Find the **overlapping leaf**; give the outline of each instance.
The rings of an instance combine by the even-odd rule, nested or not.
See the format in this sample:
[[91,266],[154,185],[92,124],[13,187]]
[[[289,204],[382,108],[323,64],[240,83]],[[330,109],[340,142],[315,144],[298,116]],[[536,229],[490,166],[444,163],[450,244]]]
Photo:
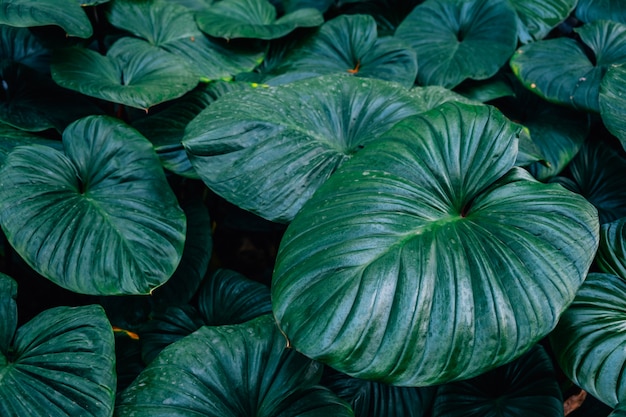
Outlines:
[[50,56],[50,51],[41,44],[28,28],[17,28],[9,26],[0,25],[0,61],[9,60],[18,62],[38,71],[45,74],[49,72]]
[[608,68],[613,65],[626,63],[626,25],[609,21],[601,21],[585,25],[576,29],[581,41],[570,38],[557,38],[531,43],[520,48],[511,59],[510,64],[514,72],[526,87],[549,101],[571,106],[577,109],[596,112],[600,111],[598,100],[600,84]]
[[601,270],[607,273],[613,274],[626,280],[626,217],[621,219],[602,225],[600,233],[600,245],[598,251],[596,260]]
[[167,416],[167,417],[200,415],[210,417],[238,416],[279,417],[301,417],[354,416],[349,406],[328,390],[318,385],[322,370],[321,365],[286,347],[284,338],[269,314],[242,324],[225,326],[203,327],[191,335],[165,349],[139,376],[123,394],[116,410],[116,416],[152,417]]
[[600,86],[599,99],[600,113],[603,121],[608,130],[620,140],[626,151],[626,118],[624,118],[624,110],[626,107],[626,64],[610,67],[602,81]]
[[27,27],[53,25],[59,26],[66,31],[69,36],[76,36],[82,38],[88,38],[93,34],[93,29],[87,16],[81,7],[80,3],[75,0],[7,0],[0,3],[0,23],[20,27]]
[[516,10],[519,20],[518,31],[520,40],[524,43],[540,40],[547,36],[549,32],[568,17],[577,5],[578,0],[509,0]]
[[622,23],[626,23],[626,4],[620,0],[578,0],[576,11],[576,17],[584,22],[591,22],[599,20],[611,20]]
[[63,133],[64,154],[47,146],[37,145],[17,148],[9,154],[0,172],[0,223],[11,245],[37,272],[58,284],[77,293],[100,294],[147,293],[165,282],[173,273],[180,259],[185,235],[185,218],[169,186],[150,143],[133,129],[115,119],[102,116],[91,116],[73,123]]
[[323,16],[317,9],[311,8],[298,9],[277,19],[277,9],[267,0],[222,0],[209,8],[197,13],[196,20],[200,29],[211,36],[229,39],[238,38],[251,38],[268,40],[279,38],[288,34],[298,27],[316,27],[323,23]]
[[349,375],[395,384],[421,386],[468,378],[515,359],[550,331],[584,279],[598,244],[598,213],[585,199],[558,186],[539,183],[524,171],[513,167],[517,152],[517,128],[493,108],[448,102],[428,112],[401,121],[384,139],[370,145],[337,170],[296,215],[281,243],[272,282],[272,303],[278,324],[296,349]]
[[415,8],[399,26],[394,35],[408,42],[417,54],[418,71],[417,80],[420,85],[439,85],[450,88],[454,87],[466,79],[485,79],[494,75],[507,61],[514,51],[517,41],[517,26],[515,10],[508,2],[496,0],[473,0],[469,1],[447,0],[428,0]]

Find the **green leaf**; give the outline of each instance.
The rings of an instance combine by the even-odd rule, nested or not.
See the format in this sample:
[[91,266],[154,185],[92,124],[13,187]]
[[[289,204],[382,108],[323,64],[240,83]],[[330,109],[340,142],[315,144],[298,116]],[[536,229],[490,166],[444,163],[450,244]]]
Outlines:
[[[17,317],[17,308],[16,304],[17,290],[17,283],[10,277],[0,272],[0,365],[6,364],[6,357],[9,353],[9,349],[12,344],[14,335],[18,324]],[[3,373],[0,369],[0,375]]]
[[237,206],[270,220],[287,223],[293,218],[302,205],[336,168],[362,148],[367,146],[405,117],[425,111],[429,108],[422,98],[422,90],[407,90],[396,84],[372,79],[360,79],[348,76],[331,75],[308,79],[276,87],[263,88],[226,95],[210,106],[189,123],[182,141],[192,164],[204,182],[215,192]]
[[579,0],[576,9],[576,17],[584,22],[591,22],[599,20],[610,20],[622,23],[626,23],[626,4],[620,0]]
[[540,40],[546,37],[551,30],[567,19],[576,6],[579,0],[509,0],[517,12],[519,20],[518,29],[518,35],[521,42],[526,43]]
[[61,286],[75,292],[90,294],[145,294],[162,284],[172,275],[180,259],[185,235],[185,218],[167,182],[159,162],[149,142],[133,129],[114,118],[91,116],[73,123],[62,133],[65,154],[40,144],[16,148],[7,158],[0,172],[0,221],[8,240],[15,249],[37,272]]
[[0,25],[0,61],[5,60],[9,60],[21,63],[44,74],[49,73],[50,55],[50,51],[42,45],[40,41],[26,28],[17,28],[9,26]]
[[454,87],[466,79],[485,79],[491,77],[504,65],[515,50],[517,39],[517,25],[515,11],[508,2],[497,0],[428,0],[416,7],[398,27],[395,36],[408,42],[417,54],[418,71],[417,80],[420,85],[439,85],[450,88]]
[[558,182],[567,188],[582,195],[598,209],[601,225],[626,216],[626,178],[623,174],[626,170],[626,158],[604,144],[591,141],[587,141],[569,165],[569,176],[555,177],[553,181]]
[[423,417],[429,414],[436,391],[436,387],[424,387],[420,388],[408,387],[400,387],[354,378],[341,373],[329,371],[322,379],[322,384],[328,387],[340,397],[349,403],[358,417],[398,416],[409,417]]
[[607,273],[615,275],[626,280],[626,217],[618,220],[608,223],[602,225],[600,232],[600,244],[596,257],[596,261],[601,271]]
[[616,65],[609,68],[600,85],[599,102],[601,118],[608,130],[620,140],[624,149],[626,150],[626,121],[624,117],[624,108],[626,108],[626,65]]
[[329,391],[318,384],[322,369],[321,365],[286,347],[285,340],[269,314],[243,324],[213,327],[203,327],[191,335],[165,349],[139,376],[131,386],[124,392],[116,409],[116,416],[122,417],[133,416],[168,417],[200,415],[208,417],[252,416],[267,417],[301,417],[354,416],[349,406]]
[[587,278],[577,294],[573,303],[563,315],[554,331],[550,335],[550,342],[559,364],[564,373],[576,384],[598,399],[612,407],[626,399],[626,376],[622,371],[626,363],[626,338],[623,330],[626,325],[626,281],[616,276],[608,274],[592,273]]
[[249,51],[233,49],[205,36],[198,28],[195,22],[193,12],[181,5],[163,1],[116,0],[108,10],[107,15],[111,24],[127,31],[144,40],[150,44],[175,55],[187,61],[189,65],[189,70],[207,80],[229,78],[238,73],[252,70],[263,59],[263,53],[258,51]]
[[549,101],[570,106],[580,110],[599,112],[598,96],[601,81],[610,65],[626,63],[626,25],[608,21],[601,21],[585,25],[575,30],[580,37],[580,42],[570,38],[559,38],[540,41],[526,45],[517,50],[510,63],[514,73],[527,88]]
[[198,82],[198,77],[186,61],[138,39],[122,38],[111,47],[106,56],[85,48],[75,47],[58,50],[53,56],[51,70],[54,81],[63,87],[80,92],[86,95],[146,110],[152,106],[181,96],[195,87]]
[[403,120],[381,140],[368,146],[337,170],[298,213],[282,238],[272,281],[272,303],[277,322],[295,349],[351,376],[405,386],[424,386],[472,377],[516,358],[550,331],[584,279],[598,244],[598,213],[585,199],[558,186],[539,183],[523,170],[515,167],[518,128],[492,107],[447,102],[429,112]]
[[93,31],[90,21],[77,0],[4,0],[0,2],[0,24],[5,24],[18,27],[28,27],[53,25],[60,26],[70,36],[74,36],[82,38],[88,38],[92,35]]
[[378,37],[376,23],[373,17],[365,15],[341,15],[327,22],[321,26],[318,32],[309,38],[284,59],[277,72],[299,72],[316,74],[349,73],[359,77],[376,78],[396,82],[408,88],[413,86],[417,72],[417,65],[415,53],[404,42],[392,37]]
[[461,381],[440,386],[437,392],[433,409],[432,417],[526,417],[531,416],[554,417],[562,417],[564,413],[562,395],[552,363],[552,360],[541,345],[536,345],[519,358],[510,363],[466,381]]
[[108,417],[112,415],[115,397],[116,376],[113,332],[101,306],[91,305],[82,307],[58,307],[46,310],[18,329],[8,363],[0,363],[0,415],[8,417],[39,416],[63,417],[67,416]]
[[277,12],[273,5],[267,0],[222,0],[205,10],[197,12],[196,17],[197,24],[202,31],[211,36],[228,39],[241,38],[251,38],[267,40],[283,37],[299,27],[315,27],[320,25],[324,22],[322,14],[316,9],[312,8],[300,9],[277,18]]
[[6,124],[0,123],[0,166],[2,166],[7,156],[15,147],[23,145],[35,144],[36,143],[49,146],[62,151],[62,146],[61,142],[43,138],[34,134],[14,128]]

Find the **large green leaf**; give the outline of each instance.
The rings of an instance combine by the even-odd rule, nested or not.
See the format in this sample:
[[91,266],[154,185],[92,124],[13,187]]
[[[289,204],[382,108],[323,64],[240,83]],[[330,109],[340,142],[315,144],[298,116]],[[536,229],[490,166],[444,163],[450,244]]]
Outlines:
[[579,0],[576,9],[576,17],[584,22],[591,22],[599,20],[612,20],[617,22],[626,23],[626,4],[621,0]]
[[509,0],[517,12],[519,20],[518,28],[520,41],[524,43],[540,40],[547,36],[552,29],[562,22],[565,21],[577,5],[578,0]]
[[454,87],[466,79],[485,79],[491,77],[504,65],[515,50],[517,42],[517,26],[515,10],[508,2],[497,0],[428,0],[415,8],[399,26],[394,35],[408,42],[417,54],[418,69],[417,80],[420,85],[439,85],[450,88]]
[[541,345],[536,345],[517,360],[471,379],[443,385],[438,388],[433,409],[432,417],[562,417],[564,413],[562,395],[553,366],[552,360]]
[[17,146],[25,145],[37,143],[50,146],[61,150],[62,146],[61,142],[43,138],[32,133],[13,128],[11,126],[0,123],[0,166],[3,164],[8,154]]
[[201,30],[211,36],[228,39],[239,38],[253,38],[266,40],[279,38],[288,34],[298,27],[313,27],[321,25],[324,21],[322,15],[317,9],[311,8],[300,9],[277,18],[277,12],[274,6],[267,0],[221,0],[209,8],[196,13],[196,21]]
[[611,66],[607,72],[600,85],[599,99],[600,113],[603,121],[608,130],[620,140],[626,151],[626,118],[624,118],[624,110],[626,107],[626,65]]
[[437,387],[424,387],[420,388],[410,387],[399,387],[351,377],[341,373],[331,371],[327,368],[321,384],[328,387],[340,397],[350,403],[357,417],[382,417],[391,416],[414,417],[423,417],[429,415]]
[[116,119],[100,116],[91,116],[73,123],[62,133],[65,153],[40,145],[16,148],[7,158],[0,172],[0,221],[8,240],[15,249],[36,271],[56,283],[75,292],[94,294],[147,293],[165,282],[173,273],[180,259],[185,235],[185,218],[167,182],[159,162],[149,142],[134,130]]
[[149,43],[188,61],[190,70],[208,80],[229,78],[238,73],[252,70],[263,59],[263,53],[256,51],[235,50],[207,37],[199,30],[195,22],[193,13],[184,6],[170,2],[162,1],[130,0],[114,0],[108,10],[107,16],[111,24],[134,34]]
[[615,221],[602,225],[600,232],[600,243],[596,259],[600,269],[604,272],[616,275],[626,280],[626,217]]
[[191,335],[165,349],[139,376],[123,394],[116,411],[117,417],[160,417],[189,417],[193,416],[220,417],[253,416],[262,417],[301,417],[354,416],[349,406],[329,391],[318,385],[322,369],[321,365],[286,347],[284,338],[268,314],[243,324],[213,327],[203,327]]
[[69,36],[76,36],[82,38],[88,38],[92,35],[93,31],[91,24],[87,16],[82,9],[80,3],[75,0],[2,0],[0,3],[0,23],[18,27],[27,27],[53,25],[59,26],[66,31]]
[[42,73],[49,73],[50,51],[42,45],[40,41],[26,28],[17,28],[0,24],[0,61],[9,60],[18,62],[28,66]]
[[610,65],[626,63],[626,25],[608,21],[599,21],[575,29],[580,37],[580,41],[569,38],[557,38],[532,43],[519,48],[511,59],[510,64],[514,72],[526,87],[549,101],[571,106],[577,109],[598,112],[599,108],[598,99],[600,83]]
[[446,103],[422,115],[402,120],[384,139],[370,145],[337,170],[296,215],[281,241],[272,283],[272,302],[278,325],[296,349],[349,375],[393,384],[421,386],[468,378],[515,359],[550,331],[584,279],[598,244],[598,222],[596,210],[585,199],[559,186],[539,183],[525,171],[515,167],[518,128],[492,107]]
[[86,48],[74,47],[56,51],[52,59],[51,71],[54,81],[63,87],[80,92],[86,95],[146,110],[152,106],[181,96],[195,87],[198,82],[198,77],[187,61],[138,39],[122,38],[111,47],[105,56]]
[[111,327],[101,307],[96,305],[81,307],[58,307],[44,311],[17,330],[11,349],[0,354],[0,415],[8,417],[39,416],[62,417],[70,416],[103,417],[112,417],[116,382],[114,340]]
[[366,15],[341,15],[325,23],[316,34],[311,37],[287,56],[279,68],[278,72],[300,72],[317,74],[348,73],[361,77],[376,78],[397,82],[408,88],[412,86],[417,74],[417,65],[415,53],[403,42],[392,37],[378,37],[374,18]]
[[205,183],[215,192],[236,205],[268,219],[279,222],[289,222],[308,198],[343,162],[375,140],[403,118],[429,109],[423,89],[407,90],[396,84],[374,79],[360,79],[348,76],[331,75],[308,79],[284,85],[225,95],[198,115],[187,127],[183,144],[195,169]]
[[582,195],[598,209],[601,225],[621,218],[626,217],[626,178],[623,174],[626,170],[626,158],[608,146],[600,142],[589,141],[588,140],[568,166],[568,176],[553,177],[553,181],[558,182],[567,188]]
[[626,402],[626,376],[623,372],[626,362],[626,337],[623,330],[626,325],[626,281],[616,276],[608,274],[593,273],[588,276],[569,309],[563,314],[556,328],[550,335],[550,341],[558,363],[567,376],[579,386],[608,405],[614,407],[620,402]]

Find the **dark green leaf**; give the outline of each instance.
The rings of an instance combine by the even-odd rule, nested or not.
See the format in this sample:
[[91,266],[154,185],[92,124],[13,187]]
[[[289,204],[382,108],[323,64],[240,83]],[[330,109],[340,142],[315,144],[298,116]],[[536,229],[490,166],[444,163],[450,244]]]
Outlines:
[[53,25],[59,26],[66,31],[69,36],[76,36],[82,38],[88,38],[92,35],[93,31],[91,24],[87,16],[82,9],[79,2],[75,0],[4,0],[0,2],[0,24],[5,24],[18,27],[27,27]]
[[612,407],[626,400],[626,376],[622,371],[626,365],[626,337],[623,330],[626,325],[626,281],[614,275],[593,273],[588,276],[569,309],[562,316],[556,328],[550,335],[550,341],[560,367],[572,381],[595,397]]
[[57,307],[45,311],[18,329],[8,363],[0,363],[0,415],[8,417],[39,416],[64,417],[69,416],[110,417],[113,411],[116,382],[114,340],[111,327],[101,307],[96,305],[80,307]]
[[524,43],[540,40],[547,36],[552,29],[562,22],[565,21],[577,5],[578,0],[509,0],[517,12],[519,20],[518,28],[520,41]]
[[88,49],[76,47],[59,50],[53,55],[51,70],[53,79],[61,86],[91,96],[141,109],[147,109],[152,106],[181,96],[195,87],[198,82],[198,77],[187,61],[137,39],[123,38],[115,43],[105,56]]
[[277,12],[273,5],[267,0],[223,0],[204,10],[196,13],[196,21],[201,30],[211,36],[229,39],[238,38],[251,38],[268,40],[279,38],[288,34],[298,27],[313,27],[321,25],[324,21],[321,13],[316,9],[312,8],[300,9],[277,18]]
[[63,287],[79,293],[98,294],[114,294],[147,293],[165,282],[175,270],[181,256],[185,234],[185,218],[165,178],[163,171],[150,143],[133,129],[113,118],[93,116],[79,120],[68,127],[63,134],[65,153],[40,145],[16,148],[7,158],[0,172],[0,221],[8,240],[18,253],[39,273]]
[[34,144],[36,143],[49,146],[62,151],[62,146],[61,142],[43,138],[32,133],[13,128],[11,126],[0,123],[0,166],[3,164],[7,156],[15,147],[23,145]]
[[[183,142],[192,164],[204,182],[215,192],[236,205],[275,222],[289,222],[308,198],[343,162],[375,140],[403,118],[428,110],[430,104],[422,97],[431,95],[421,89],[407,90],[396,84],[373,79],[360,79],[348,76],[333,75],[308,79],[276,87],[263,88],[225,95],[201,113],[188,125]],[[439,93],[433,100],[441,103],[442,99]],[[444,96],[454,96],[448,92]]]
[[378,37],[375,20],[371,16],[361,15],[348,16],[343,14],[323,24],[318,32],[287,56],[277,71],[282,72],[300,72],[316,74],[349,73],[359,77],[377,78],[390,81],[394,81],[408,88],[413,85],[417,74],[417,64],[415,54],[408,45],[398,39],[390,37]]
[[584,279],[598,244],[598,212],[585,199],[558,186],[539,183],[523,170],[515,167],[518,128],[492,107],[448,102],[428,112],[402,120],[382,140],[371,144],[338,169],[297,214],[281,241],[272,283],[272,304],[279,326],[297,350],[354,377],[401,385],[421,386],[468,378],[515,359],[550,331]]
[[9,26],[0,25],[0,60],[11,60],[25,65],[42,73],[48,73],[50,62],[50,51],[42,45],[32,33],[26,28],[17,28]]
[[466,79],[485,79],[494,75],[507,61],[514,51],[517,43],[517,25],[515,11],[508,2],[497,0],[428,0],[415,8],[400,25],[395,33],[397,37],[408,42],[417,54],[418,71],[417,80],[420,85],[439,85],[450,88],[454,87]]
[[536,345],[529,351],[514,361],[469,380],[439,386],[435,400],[432,417],[527,417],[531,416],[552,417],[563,417],[564,413],[562,396],[558,381],[552,364],[552,360],[541,345]]
[[622,23],[626,23],[626,4],[621,0],[579,0],[576,9],[576,17],[584,22],[591,22],[599,20],[611,20]]
[[596,259],[599,266],[602,271],[608,273],[613,274],[626,280],[626,217],[618,220],[602,225],[600,232],[600,243]]
[[626,107],[626,65],[616,65],[609,68],[600,85],[599,102],[601,118],[608,130],[620,140],[626,151],[626,119],[624,116],[624,110]]
[[576,30],[580,37],[580,42],[570,38],[557,38],[531,43],[520,48],[511,59],[510,64],[515,74],[525,86],[548,101],[571,106],[577,109],[599,112],[598,96],[601,81],[610,65],[626,63],[626,25],[608,21],[601,21],[582,26]]
[[269,314],[243,324],[213,327],[203,327],[191,335],[165,349],[139,376],[123,394],[115,413],[119,417],[199,416],[218,417],[256,416],[261,417],[332,417],[354,416],[349,406],[325,388],[317,385],[321,374],[321,365],[286,347],[285,340]]
[[14,334],[17,327],[17,308],[16,304],[17,290],[17,283],[10,277],[4,274],[0,273],[0,355],[6,359],[6,355],[9,353],[9,349],[12,343]]

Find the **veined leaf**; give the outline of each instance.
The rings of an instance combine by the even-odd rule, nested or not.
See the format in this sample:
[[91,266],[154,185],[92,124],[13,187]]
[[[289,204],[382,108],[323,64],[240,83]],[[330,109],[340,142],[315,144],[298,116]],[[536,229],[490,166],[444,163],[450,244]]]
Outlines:
[[600,243],[596,259],[599,266],[602,271],[619,277],[626,280],[626,217],[609,223],[603,224],[600,231]]
[[5,24],[18,27],[27,27],[53,25],[59,26],[66,31],[69,36],[76,36],[82,38],[88,38],[93,34],[93,29],[87,16],[82,9],[80,3],[75,0],[4,0],[0,2],[0,24]]
[[620,0],[579,0],[576,9],[576,17],[582,21],[587,23],[599,20],[610,20],[622,23],[626,23],[626,4]]
[[21,63],[44,74],[49,73],[50,58],[51,52],[42,45],[36,37],[32,35],[31,31],[26,28],[17,28],[0,24],[0,60],[9,60]]
[[599,102],[601,118],[608,130],[620,140],[624,149],[626,150],[626,120],[624,117],[624,109],[626,105],[626,64],[611,66],[608,70],[600,85]]
[[562,22],[566,20],[578,3],[578,0],[509,0],[517,12],[519,20],[518,29],[518,35],[521,42],[526,43],[540,40],[547,36],[549,32]]

